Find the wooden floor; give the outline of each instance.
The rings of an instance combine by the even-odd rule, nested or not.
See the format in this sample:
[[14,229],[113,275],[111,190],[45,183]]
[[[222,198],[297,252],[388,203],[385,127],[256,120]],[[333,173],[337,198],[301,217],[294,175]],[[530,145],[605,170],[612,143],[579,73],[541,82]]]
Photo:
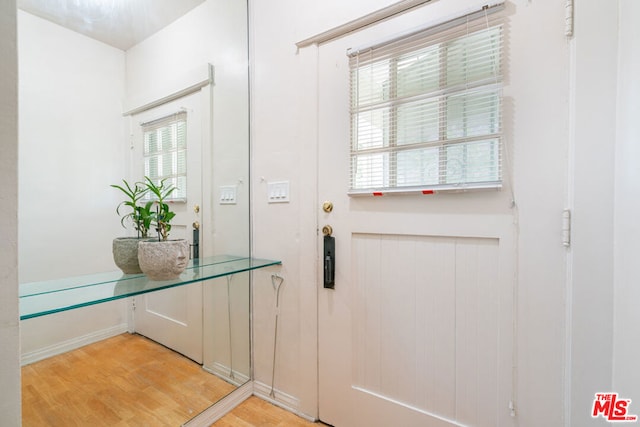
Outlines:
[[[177,353],[139,335],[124,334],[57,356],[22,367],[22,426],[27,427],[145,426],[153,427],[170,426],[179,426],[199,413],[233,390],[233,386],[213,375],[205,372],[199,365]],[[293,427],[318,426],[256,397],[251,397],[213,425],[217,427]]]
[[237,407],[214,424],[215,427],[321,427],[325,424],[319,423],[311,423],[291,413],[254,396],[250,398]]
[[22,408],[23,426],[79,427],[92,426],[179,426],[211,405],[234,389],[232,385],[202,370],[201,366],[177,353],[139,335],[124,334],[57,356],[22,367]]

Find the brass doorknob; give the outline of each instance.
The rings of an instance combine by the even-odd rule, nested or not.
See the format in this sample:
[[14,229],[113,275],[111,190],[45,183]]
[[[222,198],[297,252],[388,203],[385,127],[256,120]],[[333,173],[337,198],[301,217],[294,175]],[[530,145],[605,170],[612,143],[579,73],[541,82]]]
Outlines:
[[198,221],[195,221],[193,224],[193,228],[197,230],[199,229],[200,225]]
[[323,211],[327,213],[330,213],[333,209],[333,203],[329,201],[325,201],[322,206]]
[[332,227],[329,225],[325,225],[324,227],[323,225],[322,231],[324,236],[331,236],[331,235],[333,231]]

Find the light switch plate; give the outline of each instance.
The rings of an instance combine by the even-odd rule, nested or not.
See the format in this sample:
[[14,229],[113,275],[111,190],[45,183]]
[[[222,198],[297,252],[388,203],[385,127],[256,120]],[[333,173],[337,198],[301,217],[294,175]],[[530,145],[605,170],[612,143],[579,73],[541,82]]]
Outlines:
[[279,181],[275,182],[271,182],[267,183],[268,203],[287,203],[290,201],[289,196],[289,181]]
[[236,186],[220,186],[220,198],[219,200],[220,204],[236,204],[236,196],[237,190]]

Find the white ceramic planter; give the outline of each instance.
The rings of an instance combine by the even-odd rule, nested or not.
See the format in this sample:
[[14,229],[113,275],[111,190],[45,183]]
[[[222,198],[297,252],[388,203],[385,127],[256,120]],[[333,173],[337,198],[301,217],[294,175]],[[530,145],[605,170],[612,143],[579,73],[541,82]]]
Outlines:
[[112,243],[112,251],[115,264],[126,274],[138,274],[142,273],[138,260],[138,244],[143,239],[134,237],[122,237],[118,238],[115,238]]
[[170,280],[178,278],[185,268],[188,262],[189,254],[189,244],[187,240],[181,239],[163,241],[149,240],[140,242],[138,246],[138,259],[141,271],[145,274],[152,280]]

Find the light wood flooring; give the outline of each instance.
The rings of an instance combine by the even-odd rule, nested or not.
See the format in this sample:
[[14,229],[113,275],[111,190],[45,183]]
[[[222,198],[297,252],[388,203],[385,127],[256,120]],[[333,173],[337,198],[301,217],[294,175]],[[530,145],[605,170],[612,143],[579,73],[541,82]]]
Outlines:
[[[24,427],[148,426],[152,427],[179,426],[199,413],[233,390],[232,385],[202,370],[201,366],[179,354],[139,335],[124,334],[60,355],[22,367],[22,414]],[[309,422],[254,396],[212,425],[216,427],[319,427],[323,424]]]
[[312,423],[294,414],[282,409],[254,396],[252,396],[225,416],[212,425],[215,427],[322,427],[326,425],[320,423]]
[[234,389],[232,385],[202,370],[201,366],[177,353],[139,335],[124,334],[22,367],[22,414],[24,427],[37,426],[65,427],[106,426],[179,426],[213,404]]

